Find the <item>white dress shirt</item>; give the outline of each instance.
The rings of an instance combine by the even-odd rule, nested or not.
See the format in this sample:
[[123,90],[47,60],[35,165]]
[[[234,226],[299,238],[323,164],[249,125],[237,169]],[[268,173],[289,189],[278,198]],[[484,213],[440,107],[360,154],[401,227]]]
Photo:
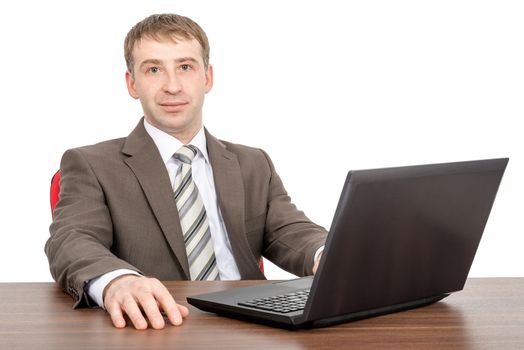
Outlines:
[[[206,138],[203,126],[195,137],[188,143],[198,148],[198,152],[192,163],[192,175],[203,201],[207,215],[215,253],[217,266],[221,280],[240,280],[240,274],[232,252],[231,246],[217,200],[212,168],[208,158]],[[166,167],[172,184],[173,184],[180,162],[173,157],[174,153],[184,145],[179,140],[151,125],[144,118],[144,127],[153,140],[158,149]],[[135,270],[120,269],[105,274],[89,281],[86,286],[87,293],[99,306],[103,308],[103,292],[108,283],[117,277],[126,274],[138,274]]]

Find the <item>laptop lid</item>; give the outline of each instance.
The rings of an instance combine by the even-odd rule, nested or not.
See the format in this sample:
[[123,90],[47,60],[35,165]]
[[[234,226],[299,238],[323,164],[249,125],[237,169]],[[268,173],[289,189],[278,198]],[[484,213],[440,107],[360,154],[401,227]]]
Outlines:
[[312,286],[304,321],[321,319],[339,314],[351,313],[430,298],[462,289],[466,280],[483,232],[508,160],[498,159],[355,171],[349,172],[343,189],[326,244],[326,249]]

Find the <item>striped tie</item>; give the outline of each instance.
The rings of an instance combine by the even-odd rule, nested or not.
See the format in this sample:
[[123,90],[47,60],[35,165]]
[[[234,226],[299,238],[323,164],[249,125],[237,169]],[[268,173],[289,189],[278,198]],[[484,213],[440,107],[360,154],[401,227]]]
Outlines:
[[191,280],[218,280],[219,276],[207,217],[204,205],[202,199],[192,178],[192,174],[191,163],[196,155],[198,150],[195,146],[189,145],[185,145],[176,152],[173,157],[181,162],[176,174],[174,184],[174,195],[179,215],[189,263]]

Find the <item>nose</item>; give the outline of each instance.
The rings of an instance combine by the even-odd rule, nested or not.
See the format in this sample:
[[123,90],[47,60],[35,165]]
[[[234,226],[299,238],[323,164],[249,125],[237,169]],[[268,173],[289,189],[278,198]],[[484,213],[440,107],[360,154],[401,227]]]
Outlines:
[[172,73],[171,74],[167,74],[166,77],[164,84],[164,91],[167,93],[172,94],[176,94],[181,91],[182,87],[180,79],[178,78],[176,74]]

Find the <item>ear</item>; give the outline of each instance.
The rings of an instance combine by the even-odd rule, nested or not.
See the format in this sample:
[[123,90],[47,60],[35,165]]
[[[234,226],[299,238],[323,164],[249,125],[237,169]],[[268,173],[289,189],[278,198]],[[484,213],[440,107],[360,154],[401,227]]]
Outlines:
[[135,80],[132,74],[131,74],[128,69],[125,74],[126,83],[128,91],[128,92],[132,98],[136,99],[140,98],[139,97],[136,91],[135,84]]
[[207,93],[212,89],[213,85],[213,69],[212,65],[208,65],[208,67],[205,74],[206,81],[205,82],[205,93]]

